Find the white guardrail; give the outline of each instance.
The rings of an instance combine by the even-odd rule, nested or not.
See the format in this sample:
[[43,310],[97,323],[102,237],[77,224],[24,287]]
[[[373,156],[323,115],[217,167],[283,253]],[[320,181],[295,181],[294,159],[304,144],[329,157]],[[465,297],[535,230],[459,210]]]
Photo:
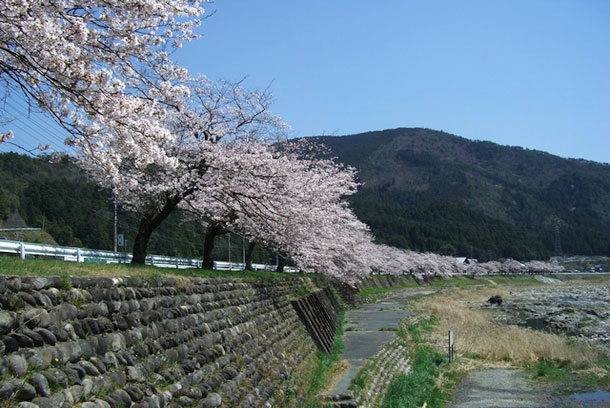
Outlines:
[[[36,256],[46,256],[67,261],[83,263],[130,263],[133,255],[126,253],[101,250],[95,250],[71,247],[66,247],[6,240],[0,240],[0,253],[18,254],[21,259],[25,259],[27,255]],[[196,268],[201,268],[202,260],[155,255],[150,255],[146,257],[146,264],[166,268],[175,268],[179,269]],[[214,269],[218,270],[239,271],[244,269],[245,264],[241,263],[221,261],[214,261]],[[256,264],[252,264],[254,270],[267,270],[271,271],[276,270],[276,265]],[[296,268],[288,266],[284,268],[284,272],[297,272]]]

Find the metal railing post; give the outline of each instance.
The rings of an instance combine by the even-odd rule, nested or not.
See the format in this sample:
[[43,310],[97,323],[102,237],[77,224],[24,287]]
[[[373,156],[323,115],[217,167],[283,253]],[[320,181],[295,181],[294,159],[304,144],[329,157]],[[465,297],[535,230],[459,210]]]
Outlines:
[[82,262],[81,249],[79,248],[77,248],[77,263],[81,263]]
[[25,247],[24,242],[20,243],[20,259],[24,260],[26,256]]

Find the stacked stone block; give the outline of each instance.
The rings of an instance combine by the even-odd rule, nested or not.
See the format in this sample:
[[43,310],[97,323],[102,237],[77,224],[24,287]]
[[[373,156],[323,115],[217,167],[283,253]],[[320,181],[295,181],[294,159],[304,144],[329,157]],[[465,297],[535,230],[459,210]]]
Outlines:
[[304,369],[315,353],[315,346],[290,303],[293,294],[309,290],[311,284],[303,279],[261,280],[142,278],[118,278],[0,277],[0,337],[0,405],[45,408],[80,406],[87,408],[242,407],[291,406],[302,397]]

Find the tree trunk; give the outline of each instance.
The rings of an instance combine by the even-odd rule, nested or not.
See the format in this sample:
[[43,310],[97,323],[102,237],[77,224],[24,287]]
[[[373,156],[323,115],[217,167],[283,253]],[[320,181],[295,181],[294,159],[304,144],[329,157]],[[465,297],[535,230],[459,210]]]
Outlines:
[[283,272],[286,262],[285,258],[280,255],[278,255],[278,259],[277,272]]
[[216,224],[210,223],[207,229],[204,240],[204,254],[202,260],[202,268],[207,269],[213,269],[214,265],[214,256],[213,254],[215,237],[224,233],[222,227]]
[[182,198],[180,197],[171,197],[166,199],[165,205],[160,211],[153,207],[146,210],[140,222],[136,236],[135,235],[132,256],[132,264],[145,264],[145,260],[147,253],[147,249],[150,237],[154,231],[169,215],[178,205]]
[[245,270],[252,271],[253,271],[252,263],[252,259],[254,250],[256,243],[251,241],[249,241],[246,251],[245,256]]

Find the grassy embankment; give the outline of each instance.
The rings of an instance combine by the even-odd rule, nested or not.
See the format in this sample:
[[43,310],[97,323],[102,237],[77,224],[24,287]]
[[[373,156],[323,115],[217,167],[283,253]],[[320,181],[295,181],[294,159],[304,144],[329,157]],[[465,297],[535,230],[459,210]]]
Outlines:
[[[368,298],[372,301],[375,301],[386,296],[389,293],[397,290],[422,287],[441,288],[459,288],[466,287],[487,286],[492,285],[488,278],[473,278],[464,276],[460,276],[447,280],[438,280],[425,284],[418,283],[414,280],[406,285],[390,287],[386,287],[364,288],[359,292],[359,296]],[[503,276],[493,277],[493,280],[498,284],[527,285],[541,284],[536,280],[534,276],[527,275],[521,276]]]
[[391,382],[382,403],[381,408],[419,408],[425,404],[428,408],[442,407],[444,403],[449,397],[449,393],[460,378],[460,373],[456,370],[454,365],[448,363],[447,355],[433,345],[428,344],[427,336],[435,330],[438,321],[433,317],[418,316],[416,319],[408,318],[401,322],[397,335],[404,340],[411,363],[411,371],[407,374],[398,375]]
[[[418,323],[407,325],[407,334],[411,342],[410,352],[413,363],[411,374],[399,376],[393,380],[383,404],[383,408],[406,407],[421,407],[425,401],[428,408],[441,407],[459,378],[469,371],[493,367],[502,367],[524,369],[535,379],[555,382],[565,390],[589,388],[610,390],[610,360],[599,351],[567,337],[521,327],[497,325],[490,311],[478,309],[477,305],[484,303],[490,296],[498,294],[504,297],[510,297],[510,287],[541,284],[530,277],[493,277],[493,283],[486,279],[476,279],[478,285],[450,280],[434,284],[445,288],[436,294],[418,299],[414,304],[419,319]],[[447,334],[450,327],[454,330],[456,361],[446,365]],[[595,276],[587,282],[573,282],[579,284],[608,282],[610,278]]]

